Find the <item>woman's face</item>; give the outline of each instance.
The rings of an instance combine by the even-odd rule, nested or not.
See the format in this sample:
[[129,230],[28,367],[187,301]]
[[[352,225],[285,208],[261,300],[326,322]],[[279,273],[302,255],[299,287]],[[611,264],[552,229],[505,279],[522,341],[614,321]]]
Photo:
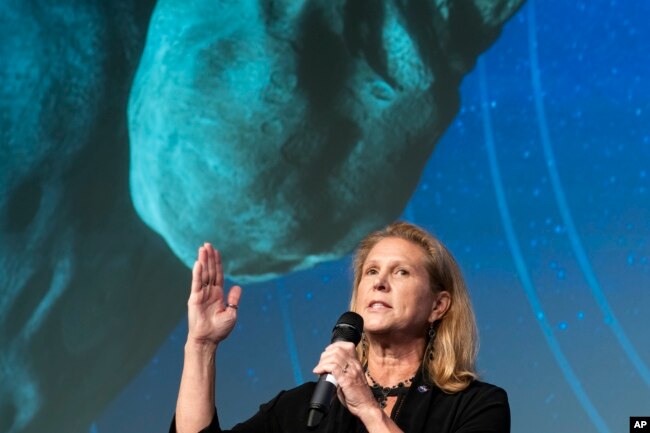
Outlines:
[[429,275],[426,269],[426,253],[421,247],[409,241],[399,238],[386,238],[377,243],[370,251],[362,268],[362,274],[356,294],[356,311],[364,318],[364,331],[370,334],[382,334],[393,333],[397,336],[405,336],[424,337],[428,324],[439,318],[436,307],[440,294],[434,294],[430,287]]

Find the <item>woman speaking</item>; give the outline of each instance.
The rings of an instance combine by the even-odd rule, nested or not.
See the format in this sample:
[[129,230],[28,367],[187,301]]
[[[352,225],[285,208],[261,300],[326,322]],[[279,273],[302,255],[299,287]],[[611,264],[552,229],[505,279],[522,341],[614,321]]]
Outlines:
[[[336,380],[336,396],[327,414],[315,428],[307,428],[309,403],[316,384],[310,382],[279,394],[248,420],[233,427],[232,431],[256,433],[326,432],[330,433],[383,432],[430,433],[506,433],[510,431],[510,414],[506,392],[502,389],[478,380],[475,368],[477,337],[475,318],[459,267],[443,244],[423,229],[408,223],[398,222],[371,234],[361,241],[354,258],[354,281],[350,308],[364,319],[360,345],[340,340],[326,347],[313,371],[317,374],[330,374]],[[223,288],[223,274],[219,253],[208,243],[199,249],[198,259],[193,267],[191,292],[188,302],[189,329],[176,412],[170,433],[221,432],[215,406],[215,353],[219,343],[227,337],[235,325],[242,288],[234,285],[226,295]]]

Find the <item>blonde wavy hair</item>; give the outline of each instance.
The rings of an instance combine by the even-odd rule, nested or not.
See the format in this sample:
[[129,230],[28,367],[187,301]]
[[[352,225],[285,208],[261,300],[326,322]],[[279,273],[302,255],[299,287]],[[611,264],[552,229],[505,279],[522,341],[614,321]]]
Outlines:
[[[453,393],[463,390],[474,380],[478,378],[475,366],[478,349],[478,335],[475,317],[460,268],[448,249],[437,239],[425,230],[413,224],[402,222],[395,222],[383,229],[369,234],[360,243],[353,260],[354,282],[350,305],[352,311],[356,311],[355,303],[365,261],[371,249],[380,241],[387,238],[400,238],[411,242],[421,247],[426,253],[426,266],[429,276],[431,290],[435,293],[446,290],[450,295],[451,300],[449,309],[435,325],[437,329],[432,347],[425,347],[422,367],[424,377],[447,393]],[[358,350],[361,362],[365,365],[367,355],[360,344]],[[433,357],[427,356],[432,351]]]

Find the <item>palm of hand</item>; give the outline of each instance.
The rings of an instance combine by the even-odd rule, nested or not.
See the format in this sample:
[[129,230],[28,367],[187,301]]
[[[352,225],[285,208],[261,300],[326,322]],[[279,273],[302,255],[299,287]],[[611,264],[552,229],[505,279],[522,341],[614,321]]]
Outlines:
[[188,322],[189,328],[188,337],[196,342],[217,344],[226,338],[235,326],[237,316],[235,307],[238,303],[241,293],[241,287],[233,286],[228,294],[228,301],[225,300],[223,285],[223,276],[221,260],[218,252],[211,245],[206,243],[199,251],[198,258],[194,265],[191,292],[188,301]]

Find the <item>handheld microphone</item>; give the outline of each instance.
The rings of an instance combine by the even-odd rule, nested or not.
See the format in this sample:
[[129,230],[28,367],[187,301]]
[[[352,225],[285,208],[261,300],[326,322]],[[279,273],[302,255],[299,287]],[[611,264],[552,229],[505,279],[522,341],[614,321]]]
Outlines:
[[[328,412],[335,392],[337,384],[333,375],[329,374],[322,374],[320,377],[310,401],[307,423],[307,427],[311,429],[317,427]],[[363,327],[363,319],[359,314],[352,312],[345,312],[339,319],[333,329],[331,343],[342,341],[351,342],[357,345],[361,339]]]

